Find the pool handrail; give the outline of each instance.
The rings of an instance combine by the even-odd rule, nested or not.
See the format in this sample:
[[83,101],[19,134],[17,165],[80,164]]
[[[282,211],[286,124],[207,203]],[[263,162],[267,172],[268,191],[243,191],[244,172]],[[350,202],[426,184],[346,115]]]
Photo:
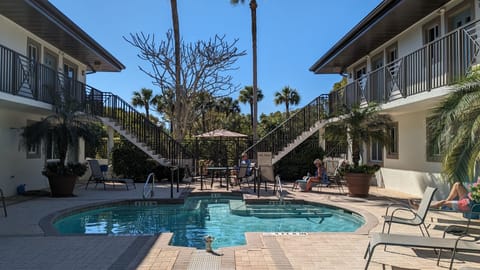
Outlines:
[[[152,171],[147,177],[143,190],[143,199],[151,198],[154,196],[155,180],[155,175]],[[149,187],[149,183],[151,182],[150,189]]]
[[4,216],[7,217],[7,210],[6,208],[5,197],[2,189],[0,187],[0,196],[2,201],[4,213]]
[[282,202],[283,202],[283,190],[281,182],[281,179],[279,175],[276,175],[275,178],[276,185],[278,186],[277,195],[278,193],[279,201]]

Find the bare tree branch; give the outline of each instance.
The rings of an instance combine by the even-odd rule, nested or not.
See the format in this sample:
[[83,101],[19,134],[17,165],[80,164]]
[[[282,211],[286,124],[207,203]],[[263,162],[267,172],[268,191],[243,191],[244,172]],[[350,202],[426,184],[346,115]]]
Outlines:
[[173,34],[170,29],[166,34],[166,39],[157,42],[154,35],[141,33],[130,34],[129,38],[123,37],[127,42],[139,50],[138,57],[150,64],[149,69],[139,66],[140,70],[153,79],[153,84],[160,88],[163,96],[169,96],[164,99],[172,104],[166,108],[177,108],[175,115],[170,112],[172,124],[180,130],[174,130],[174,135],[176,139],[182,140],[190,126],[195,121],[198,114],[194,110],[194,101],[198,98],[198,93],[205,92],[214,97],[222,97],[239,90],[239,85],[235,85],[232,76],[227,73],[238,68],[233,66],[240,56],[246,55],[245,51],[241,51],[236,47],[237,39],[230,43],[225,40],[225,36],[216,36],[206,41],[201,40],[193,43],[182,43],[181,50],[181,91],[177,91],[175,95],[171,95],[171,90],[175,88],[175,63]]

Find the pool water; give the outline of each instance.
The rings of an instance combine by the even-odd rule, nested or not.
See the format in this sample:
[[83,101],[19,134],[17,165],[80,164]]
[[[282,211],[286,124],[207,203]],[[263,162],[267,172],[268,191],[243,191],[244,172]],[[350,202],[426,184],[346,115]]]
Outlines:
[[141,235],[158,234],[164,232],[173,232],[173,237],[170,245],[205,248],[204,237],[208,235],[214,236],[213,248],[243,245],[245,244],[245,232],[353,232],[365,223],[361,216],[340,209],[318,205],[298,203],[282,204],[271,202],[264,204],[246,204],[237,197],[214,197],[198,196],[186,199],[184,204],[171,204],[143,203],[122,204],[80,212],[61,218],[54,223],[54,227],[62,234],[98,234],[121,235]]

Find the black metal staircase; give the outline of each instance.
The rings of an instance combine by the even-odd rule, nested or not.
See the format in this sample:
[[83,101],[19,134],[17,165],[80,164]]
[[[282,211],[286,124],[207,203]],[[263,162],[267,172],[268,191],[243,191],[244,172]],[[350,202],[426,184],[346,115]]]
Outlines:
[[278,126],[251,146],[245,151],[251,154],[250,156],[256,156],[251,153],[262,152],[272,152],[272,163],[274,163],[293,149],[300,143],[314,133],[321,127],[329,112],[328,107],[328,95],[324,94],[314,99],[314,100],[299,110]]

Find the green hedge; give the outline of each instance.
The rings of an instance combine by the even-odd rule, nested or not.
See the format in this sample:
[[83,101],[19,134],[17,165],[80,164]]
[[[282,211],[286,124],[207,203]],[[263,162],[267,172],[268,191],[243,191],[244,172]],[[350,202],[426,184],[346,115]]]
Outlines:
[[112,151],[112,160],[113,170],[115,174],[120,175],[124,177],[134,179],[135,181],[144,182],[149,173],[152,172],[157,165],[155,161],[149,159],[148,155],[146,154],[131,143],[125,140],[123,140],[115,145]]
[[304,176],[309,172],[313,175],[315,172],[315,167],[313,162],[316,158],[323,159],[325,153],[323,149],[319,146],[318,136],[313,136],[305,141],[294,150],[275,164],[275,173],[281,176],[282,182],[292,182],[298,179],[300,179]]

